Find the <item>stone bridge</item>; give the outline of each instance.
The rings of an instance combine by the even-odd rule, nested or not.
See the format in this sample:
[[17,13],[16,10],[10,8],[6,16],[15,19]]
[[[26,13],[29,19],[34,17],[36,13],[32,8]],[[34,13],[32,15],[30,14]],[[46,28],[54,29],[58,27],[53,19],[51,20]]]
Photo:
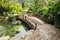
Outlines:
[[36,22],[31,20],[31,18],[26,15],[21,15],[19,16],[18,17],[18,18],[25,22],[30,28],[35,29],[36,29],[37,25],[37,23]]

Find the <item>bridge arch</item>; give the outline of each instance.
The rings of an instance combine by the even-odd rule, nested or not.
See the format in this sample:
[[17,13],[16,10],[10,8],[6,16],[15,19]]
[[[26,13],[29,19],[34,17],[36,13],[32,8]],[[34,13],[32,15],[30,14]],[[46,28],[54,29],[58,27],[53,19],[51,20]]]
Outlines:
[[35,30],[37,26],[37,23],[33,21],[27,16],[22,14],[23,15],[19,15],[17,16],[18,18],[19,19],[27,24],[29,27],[30,28]]

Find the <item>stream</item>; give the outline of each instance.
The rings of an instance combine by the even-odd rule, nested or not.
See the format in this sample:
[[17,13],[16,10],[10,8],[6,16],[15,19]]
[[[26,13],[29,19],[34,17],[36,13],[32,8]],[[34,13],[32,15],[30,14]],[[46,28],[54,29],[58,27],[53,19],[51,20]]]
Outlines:
[[4,36],[8,36],[7,35],[11,37],[12,36],[16,36],[20,35],[20,37],[23,37],[26,33],[28,29],[25,27],[25,25],[20,24],[22,25],[11,25],[11,23],[8,23],[0,22],[0,37]]
[[17,36],[24,37],[27,31],[23,28],[25,27],[22,27],[22,26],[18,29],[19,33],[14,36],[16,37]]

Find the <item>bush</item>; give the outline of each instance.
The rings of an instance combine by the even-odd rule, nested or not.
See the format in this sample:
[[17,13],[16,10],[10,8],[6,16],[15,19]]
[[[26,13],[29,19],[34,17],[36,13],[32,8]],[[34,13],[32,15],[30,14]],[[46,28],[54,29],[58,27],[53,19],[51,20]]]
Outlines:
[[[12,15],[13,16],[13,14],[21,14],[21,11],[22,11],[22,7],[21,7],[21,4],[15,2],[5,2],[4,4],[2,3],[2,4],[0,3],[1,5],[0,5],[0,8],[1,10],[0,10],[0,15],[3,15],[3,16],[11,16]],[[2,5],[3,4],[3,5]]]
[[60,28],[60,1],[53,6],[54,12],[53,10],[54,13],[52,14],[55,14],[54,19],[54,23],[57,28]]
[[54,23],[56,27],[60,29],[60,14],[57,14],[54,18]]
[[60,1],[55,3],[50,7],[48,8],[47,6],[48,10],[46,10],[46,9],[41,12],[43,12],[42,15],[42,19],[47,22],[51,24],[56,24],[54,25],[58,28],[60,28],[60,22],[59,24],[60,20],[59,22],[60,18],[59,19],[60,15]]
[[[59,1],[53,0],[42,0],[44,1],[39,0],[35,0],[32,4],[32,5],[28,11],[29,12],[33,12],[35,14],[36,13],[41,15],[39,17],[46,22],[52,24],[58,25],[60,23],[58,22],[57,24],[57,22],[59,19],[60,18],[56,15],[60,15],[60,1],[58,0]],[[59,25],[59,27],[60,27],[60,26]]]
[[[15,35],[17,32],[18,34],[18,30],[22,24],[23,27],[25,27],[25,24],[24,26],[20,20],[16,20],[18,19],[13,15],[16,14],[21,14],[22,9],[21,4],[15,2],[11,2],[4,0],[0,0],[0,16],[4,17],[3,20],[0,20],[0,29],[1,27],[0,32],[0,36],[5,36],[9,35],[11,37]],[[8,20],[5,20],[6,16],[10,17],[8,18],[6,19]]]
[[28,11],[29,12],[33,12],[31,13],[37,14],[40,10],[39,9],[41,5],[39,0],[35,0],[31,5]]

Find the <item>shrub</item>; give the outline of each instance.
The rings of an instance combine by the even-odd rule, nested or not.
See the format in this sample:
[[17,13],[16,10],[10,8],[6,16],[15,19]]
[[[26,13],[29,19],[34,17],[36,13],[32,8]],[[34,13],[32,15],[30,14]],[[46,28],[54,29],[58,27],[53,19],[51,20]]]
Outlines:
[[[3,15],[3,16],[11,16],[12,15],[13,16],[13,14],[21,14],[21,11],[22,11],[22,7],[21,7],[21,4],[15,2],[6,2],[6,3],[4,3],[4,4],[2,3],[2,4],[0,3],[1,5],[0,5],[0,15]],[[3,4],[3,5],[2,5]]]
[[[19,19],[18,21],[14,15],[15,14],[21,14],[22,9],[21,4],[15,2],[11,2],[4,0],[0,0],[0,16],[4,17],[3,20],[0,20],[0,28],[1,28],[0,32],[0,36],[4,36],[9,35],[11,37],[15,35],[17,32],[18,34],[18,30],[22,24],[24,28],[25,27]],[[7,16],[10,17],[6,19],[8,20],[5,20],[6,15]]]
[[54,12],[53,10],[54,13],[52,14],[55,14],[54,19],[54,23],[57,28],[60,28],[60,1],[53,6]]

